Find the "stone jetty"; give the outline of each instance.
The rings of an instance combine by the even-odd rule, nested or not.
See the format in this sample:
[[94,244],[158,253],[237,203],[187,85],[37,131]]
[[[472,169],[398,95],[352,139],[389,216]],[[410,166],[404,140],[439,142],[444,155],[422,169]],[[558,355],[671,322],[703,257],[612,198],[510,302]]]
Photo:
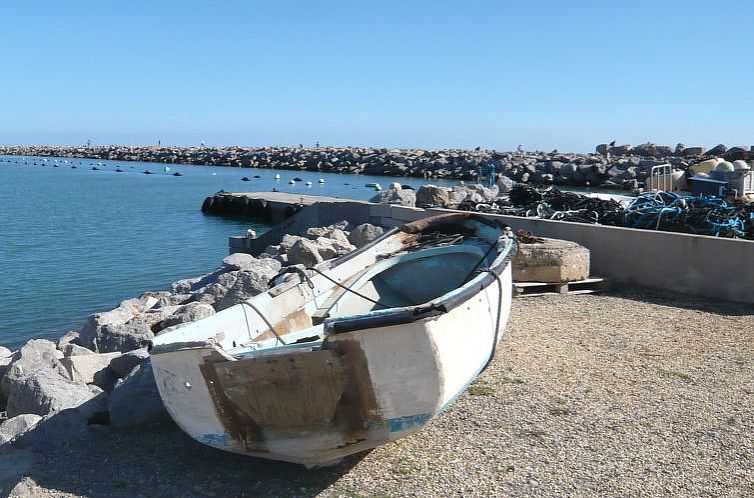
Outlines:
[[670,163],[675,169],[684,170],[706,158],[722,157],[729,161],[754,159],[754,153],[749,146],[727,147],[721,144],[708,150],[704,147],[689,147],[679,144],[673,147],[649,143],[635,146],[607,144],[599,144],[593,154],[529,151],[504,152],[492,150],[469,150],[451,149],[437,150],[376,148],[370,147],[316,147],[220,147],[130,146],[120,145],[67,147],[59,146],[0,146],[0,155],[24,155],[152,162],[174,164],[207,165],[246,168],[267,168],[321,172],[477,180],[480,172],[486,176],[489,163],[495,164],[495,171],[521,183],[532,183],[631,189],[646,179],[652,167],[661,164]]

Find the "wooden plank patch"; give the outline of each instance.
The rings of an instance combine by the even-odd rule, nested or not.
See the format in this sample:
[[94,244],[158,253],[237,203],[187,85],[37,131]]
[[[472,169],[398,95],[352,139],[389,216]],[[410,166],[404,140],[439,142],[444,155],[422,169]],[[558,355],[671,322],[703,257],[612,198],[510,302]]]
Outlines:
[[556,283],[534,282],[514,282],[514,297],[530,297],[546,295],[563,294],[569,294],[573,295],[580,294],[586,294],[598,292],[603,289],[604,283],[604,279],[600,278],[590,278],[583,280],[570,282]]

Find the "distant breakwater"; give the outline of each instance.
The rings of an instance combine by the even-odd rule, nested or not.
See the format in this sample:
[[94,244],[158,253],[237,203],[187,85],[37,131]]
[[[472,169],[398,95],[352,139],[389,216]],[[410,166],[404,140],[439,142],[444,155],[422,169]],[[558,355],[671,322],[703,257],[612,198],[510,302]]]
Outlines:
[[449,149],[436,150],[371,148],[367,147],[312,147],[216,147],[126,146],[118,145],[67,147],[61,146],[0,146],[0,155],[60,157],[235,167],[244,168],[265,168],[322,172],[471,180],[480,180],[479,172],[486,176],[490,164],[494,165],[495,171],[521,183],[530,183],[631,189],[641,185],[655,165],[669,163],[676,169],[684,170],[703,159],[710,157],[723,157],[728,160],[754,160],[754,154],[748,146],[728,147],[721,144],[708,150],[703,147],[686,147],[682,144],[672,147],[649,143],[636,146],[599,144],[594,154],[530,151],[505,152],[490,150],[471,150]]

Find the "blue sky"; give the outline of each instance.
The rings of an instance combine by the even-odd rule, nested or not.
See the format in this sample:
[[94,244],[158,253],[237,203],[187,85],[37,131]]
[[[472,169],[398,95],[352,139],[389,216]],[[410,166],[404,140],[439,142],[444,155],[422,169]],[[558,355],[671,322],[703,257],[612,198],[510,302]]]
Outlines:
[[588,151],[601,141],[683,143],[689,145],[754,144],[754,65],[752,61],[754,6],[744,1],[441,1],[229,1],[218,2],[122,1],[29,2],[3,2],[0,41],[0,143],[60,144],[101,143],[165,144],[268,145],[306,144],[444,147],[530,148]]

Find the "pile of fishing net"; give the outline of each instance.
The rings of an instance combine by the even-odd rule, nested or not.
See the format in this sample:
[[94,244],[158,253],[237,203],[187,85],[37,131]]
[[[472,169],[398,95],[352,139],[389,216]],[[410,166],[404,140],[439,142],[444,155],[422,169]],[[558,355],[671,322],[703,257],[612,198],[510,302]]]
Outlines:
[[505,214],[516,214],[520,216],[535,217],[556,220],[609,225],[620,225],[623,217],[623,209],[620,203],[614,200],[596,198],[573,192],[563,192],[553,186],[542,189],[537,189],[527,185],[518,185],[511,190],[509,197],[510,204],[515,207],[516,213],[511,212]]
[[640,195],[625,209],[623,225],[627,227],[681,232],[724,237],[754,239],[754,205],[736,201],[731,202],[715,197],[702,197],[682,195],[672,192],[659,192]]

